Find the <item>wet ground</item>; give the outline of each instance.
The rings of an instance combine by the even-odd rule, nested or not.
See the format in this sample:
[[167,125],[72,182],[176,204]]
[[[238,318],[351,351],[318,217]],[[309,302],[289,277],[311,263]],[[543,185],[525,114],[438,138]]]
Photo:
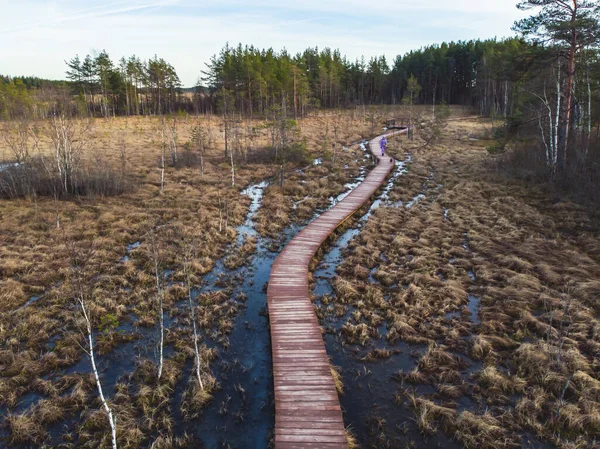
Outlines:
[[[175,423],[175,436],[193,435],[196,443],[205,448],[265,448],[269,446],[274,426],[274,406],[272,380],[270,339],[266,306],[266,290],[272,263],[285,245],[305,224],[292,224],[277,242],[261,237],[255,230],[254,218],[261,204],[264,190],[268,185],[266,181],[249,187],[241,193],[252,199],[244,224],[236,228],[237,240],[192,293],[194,299],[200,294],[222,290],[223,283],[234,287],[228,291],[229,298],[241,308],[234,320],[231,332],[225,340],[211,337],[211,332],[201,332],[200,343],[219,350],[219,357],[209,368],[220,386],[198,419],[185,421],[181,413],[181,407],[186,389],[193,378],[192,361],[188,361],[175,389],[171,406]],[[158,329],[136,326],[137,317],[132,313],[116,330],[124,340],[107,354],[96,357],[105,395],[109,398],[113,395],[119,382],[127,382],[127,377],[134,372],[141,359],[157,360]],[[229,270],[224,263],[231,250],[242,245],[249,238],[256,240],[256,250],[247,263],[238,268]],[[58,445],[65,433],[74,431],[82,422],[78,416],[70,416],[49,428],[52,445]],[[75,364],[44,377],[53,380],[75,373],[88,374],[91,370],[89,358],[85,355]],[[170,314],[166,310],[164,318],[165,329],[174,331],[183,326],[176,316],[188,313],[188,301],[178,302]],[[27,393],[20,398],[19,405],[10,412],[19,414],[29,409],[44,397],[38,393]],[[364,179],[365,170],[361,169],[359,176],[346,185],[346,191],[331,200],[330,207],[337,203]],[[127,246],[121,263],[128,261],[140,242],[133,242]],[[175,349],[167,343],[163,355],[167,360],[175,354]],[[164,274],[167,283],[172,283],[168,269]],[[31,297],[28,306],[37,301],[40,297]],[[6,440],[0,440],[0,447],[6,447]],[[49,341],[49,350],[55,342]],[[0,438],[9,436],[0,432]],[[315,217],[324,212],[316,211]]]
[[[461,446],[444,436],[426,437],[420,433],[413,421],[414,414],[400,394],[399,404],[394,393],[400,393],[401,389],[410,387],[397,380],[397,372],[410,371],[415,367],[420,357],[427,349],[425,345],[411,345],[401,343],[391,346],[385,340],[387,330],[385,324],[378,329],[379,338],[371,341],[367,347],[346,344],[341,336],[341,329],[355,309],[348,305],[346,312],[341,316],[325,313],[321,323],[327,332],[325,336],[327,350],[333,364],[339,368],[343,378],[344,392],[340,397],[345,423],[362,447],[392,448],[405,447],[436,448],[457,448]],[[406,173],[407,166],[410,162],[410,155],[406,155],[404,162],[396,161],[396,168],[388,182],[378,194],[365,213],[330,243],[314,273],[314,284],[313,293],[316,297],[316,306],[326,308],[334,308],[333,304],[325,305],[321,300],[324,294],[335,299],[335,293],[331,283],[336,275],[336,268],[342,262],[344,253],[349,244],[359,233],[373,211],[382,206],[399,207],[390,203],[388,195],[399,177]],[[388,359],[369,362],[363,360],[372,349],[388,349],[394,352]],[[433,393],[433,387],[424,385],[415,387],[419,393]],[[415,197],[409,204],[414,204],[419,200]]]

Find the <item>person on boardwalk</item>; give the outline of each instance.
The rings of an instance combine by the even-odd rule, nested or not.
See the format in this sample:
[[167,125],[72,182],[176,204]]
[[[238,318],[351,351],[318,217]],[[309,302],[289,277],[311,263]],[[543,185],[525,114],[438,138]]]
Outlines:
[[385,136],[384,135],[380,141],[381,155],[381,156],[385,156],[385,151],[387,147],[387,140]]

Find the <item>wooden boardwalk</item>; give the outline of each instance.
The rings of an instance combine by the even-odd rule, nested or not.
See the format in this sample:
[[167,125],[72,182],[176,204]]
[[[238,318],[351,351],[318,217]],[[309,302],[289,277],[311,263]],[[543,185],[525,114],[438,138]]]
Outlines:
[[371,152],[379,158],[379,162],[362,183],[337,205],[314,220],[288,244],[274,262],[271,272],[267,294],[271,333],[275,402],[275,449],[322,448],[348,449],[342,413],[320,327],[309,297],[308,266],[319,247],[337,227],[368,201],[385,180],[395,164],[389,157],[380,157],[380,136],[369,142]]

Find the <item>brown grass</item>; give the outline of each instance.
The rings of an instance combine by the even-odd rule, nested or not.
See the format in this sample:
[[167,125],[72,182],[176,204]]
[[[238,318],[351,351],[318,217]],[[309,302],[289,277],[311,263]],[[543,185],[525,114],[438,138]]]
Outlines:
[[[400,342],[412,345],[426,344],[429,348],[412,369],[399,374],[398,378],[412,383],[437,385],[441,397],[457,400],[465,394],[477,405],[451,419],[435,413],[436,404],[415,394],[414,406],[418,425],[424,433],[444,431],[466,447],[519,447],[522,432],[532,432],[540,439],[561,448],[590,447],[588,442],[600,438],[597,409],[599,380],[596,357],[600,348],[600,326],[597,297],[600,293],[600,258],[596,257],[600,239],[600,210],[592,205],[583,207],[566,198],[556,204],[556,195],[544,185],[526,184],[498,173],[486,154],[486,140],[469,140],[484,137],[489,124],[476,120],[451,122],[444,136],[433,145],[424,149],[419,141],[402,143],[402,151],[412,151],[413,159],[408,173],[399,179],[389,197],[405,204],[421,192],[426,196],[410,209],[387,207],[378,208],[351,244],[335,282],[337,301],[346,303],[355,317],[343,327],[346,344],[368,344],[373,331],[383,324],[387,329],[387,352]],[[375,277],[381,283],[370,284],[366,273],[375,267]],[[475,311],[468,308],[470,294],[480,300]],[[372,326],[367,318],[371,313],[384,318]],[[385,293],[390,301],[379,300]]]
[[[272,185],[266,189],[263,204],[255,219],[260,234],[279,240],[282,230],[294,221],[305,222],[316,210],[329,207],[329,198],[345,191],[344,184],[358,175],[363,155],[357,145],[350,145],[367,135],[368,124],[355,114],[343,112],[325,112],[299,120],[300,139],[305,141],[309,159],[323,158],[323,164],[301,166],[287,163],[285,185],[277,186],[278,166],[267,159],[246,164],[243,153],[236,155],[236,187],[231,187],[229,161],[223,158],[222,124],[217,116],[200,118],[209,135],[209,148],[205,156],[205,172],[202,177],[199,167],[167,167],[164,192],[160,193],[160,119],[150,117],[118,118],[91,120],[92,143],[85,158],[102,153],[107,161],[120,169],[120,148],[125,144],[127,170],[136,188],[118,197],[73,199],[58,202],[60,229],[56,229],[56,204],[49,198],[26,198],[2,201],[0,208],[0,337],[0,406],[13,409],[30,390],[44,396],[38,404],[20,415],[12,414],[6,421],[13,441],[33,445],[45,438],[45,428],[73,413],[81,417],[83,425],[75,428],[79,444],[95,448],[106,444],[107,422],[97,404],[93,381],[86,375],[59,376],[56,382],[41,379],[86,357],[80,347],[86,343],[79,330],[82,323],[79,314],[74,314],[73,257],[80,258],[93,323],[98,355],[107,354],[126,341],[137,338],[138,330],[147,332],[156,325],[156,296],[150,230],[156,235],[161,268],[173,270],[164,300],[166,310],[178,323],[166,333],[166,343],[175,349],[175,354],[167,360],[160,383],[156,378],[156,367],[150,360],[138,359],[134,370],[122,379],[112,400],[119,417],[119,446],[135,448],[150,444],[149,435],[164,435],[154,442],[154,447],[184,447],[187,441],[172,438],[173,412],[169,406],[175,384],[184,376],[185,361],[194,358],[188,309],[178,310],[176,303],[186,298],[183,246],[193,244],[192,279],[195,284],[212,268],[219,257],[230,270],[245,265],[256,250],[256,239],[246,239],[242,245],[226,249],[237,238],[235,229],[244,220],[250,199],[240,194],[243,186],[269,179]],[[227,350],[232,327],[246,297],[242,294],[231,300],[232,288],[240,279],[219,279],[220,291],[198,297],[196,313],[200,329]],[[217,354],[203,347],[204,391],[191,382],[185,396],[183,414],[191,419],[202,414],[218,386],[211,374]],[[249,159],[269,144],[269,136],[261,121],[249,122],[259,133],[245,149]],[[197,120],[185,116],[178,120],[178,143],[181,150]],[[130,324],[131,314],[137,320],[131,333],[103,327],[105,323]],[[128,244],[140,243],[121,263]],[[372,325],[382,320],[376,314],[366,315]],[[42,136],[41,151],[49,151],[49,141]],[[40,299],[24,308],[19,309],[34,295]],[[75,436],[65,434],[64,444],[71,445]],[[331,152],[332,143],[338,148],[334,165]],[[0,142],[0,159],[7,153]],[[43,135],[48,124],[38,123]],[[219,209],[224,214],[219,232]]]

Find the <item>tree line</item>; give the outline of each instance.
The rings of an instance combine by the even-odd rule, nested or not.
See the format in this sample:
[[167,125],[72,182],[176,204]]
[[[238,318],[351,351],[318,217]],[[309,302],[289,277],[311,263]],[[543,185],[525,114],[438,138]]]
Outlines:
[[94,57],[87,55],[83,60],[77,55],[66,63],[68,68],[66,75],[78,97],[79,103],[90,116],[99,114],[105,117],[112,115],[158,115],[175,112],[186,104],[181,91],[181,83],[174,67],[163,59],[156,56],[144,62],[134,55],[128,58],[122,57],[116,66],[104,49]]
[[[481,106],[481,113],[489,113],[492,108],[492,96],[502,97],[502,87],[493,90],[490,82],[492,73],[504,72],[500,81],[511,81],[522,63],[513,60],[531,47],[523,38],[513,38],[504,40],[479,40],[454,42],[428,46],[397,57],[390,66],[384,56],[372,57],[368,62],[363,58],[351,62],[337,50],[310,48],[293,56],[285,50],[277,52],[272,49],[261,50],[251,46],[224,47],[208,64],[203,79],[214,94],[218,96],[227,91],[233,95],[237,109],[247,114],[265,114],[273,104],[280,104],[284,98],[295,114],[300,115],[315,107],[339,108],[367,104],[400,104],[407,94],[410,76],[415,76],[421,88],[416,102],[434,104],[442,103]],[[500,99],[496,107],[502,107]]]
[[517,3],[517,8],[533,11],[531,16],[516,23],[514,29],[519,35],[513,38],[463,41],[431,45],[396,57],[390,65],[384,55],[351,61],[337,50],[309,48],[294,55],[285,50],[261,49],[251,46],[226,46],[211,58],[198,81],[206,87],[196,86],[193,92],[184,92],[174,67],[161,58],[155,57],[144,62],[135,56],[122,58],[116,65],[105,51],[82,59],[77,56],[67,61],[66,82],[45,82],[34,78],[22,79],[0,78],[0,113],[4,118],[49,115],[59,109],[89,116],[173,114],[180,111],[220,113],[232,119],[236,116],[272,118],[283,109],[289,117],[297,118],[316,108],[339,108],[378,104],[431,104],[457,104],[470,107],[481,115],[502,118],[504,126],[498,134],[505,139],[497,147],[502,152],[516,131],[525,127],[536,127],[545,165],[552,175],[566,170],[568,164],[586,164],[595,125],[597,142],[599,131],[600,61],[598,45],[600,38],[600,4],[586,0],[528,0]]
[[194,96],[186,95],[178,75],[174,67],[162,58],[155,56],[147,60],[141,60],[138,56],[123,57],[115,64],[107,52],[103,50],[94,56],[87,55],[82,59],[78,55],[65,62],[67,68],[64,81],[43,80],[35,77],[16,77],[0,76],[0,119],[44,118],[59,114],[87,116],[153,115],[172,114],[179,111],[196,112],[203,112],[201,101],[194,110]]

